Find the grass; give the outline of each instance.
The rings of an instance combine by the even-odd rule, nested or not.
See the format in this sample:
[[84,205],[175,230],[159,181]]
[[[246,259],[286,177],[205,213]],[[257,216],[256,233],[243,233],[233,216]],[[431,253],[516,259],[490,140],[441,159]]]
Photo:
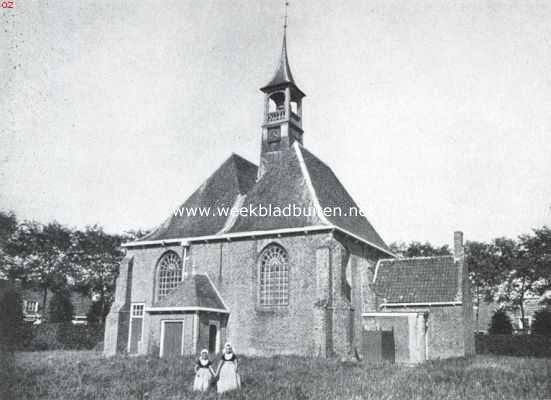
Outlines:
[[[416,399],[430,400],[435,399],[551,399],[551,359],[478,356],[476,358],[433,361],[414,367],[394,365],[368,365],[356,363],[295,357],[241,358],[240,369],[243,386],[241,391],[224,395],[223,399],[351,399],[397,399],[401,400]],[[13,359],[11,368],[5,368],[0,380],[4,382],[2,400],[21,399],[151,399],[216,399],[215,391],[202,395],[191,392],[194,375],[192,358],[168,360],[150,357],[120,357],[105,359],[98,353],[83,351],[58,351],[51,352],[17,353]],[[9,364],[4,360],[0,360],[0,368]]]

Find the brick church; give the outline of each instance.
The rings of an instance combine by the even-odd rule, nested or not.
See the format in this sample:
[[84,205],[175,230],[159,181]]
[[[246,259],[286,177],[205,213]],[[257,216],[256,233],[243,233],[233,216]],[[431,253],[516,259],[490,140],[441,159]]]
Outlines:
[[[307,211],[299,215],[279,215],[263,216],[211,213],[207,216],[173,215],[145,238],[124,245],[127,251],[117,279],[115,301],[107,318],[104,345],[105,353],[155,354],[163,357],[197,353],[202,347],[218,353],[225,341],[230,341],[238,353],[252,355],[293,354],[327,357],[363,354],[365,358],[381,357],[406,362],[416,362],[431,358],[472,354],[468,287],[462,259],[462,244],[456,236],[456,257],[404,260],[396,259],[376,230],[361,213],[348,212],[359,208],[330,168],[304,147],[302,101],[305,95],[295,82],[290,70],[285,34],[281,55],[274,77],[262,89],[265,105],[261,136],[260,162],[258,166],[233,153],[184,203],[179,209],[254,208],[260,206],[283,209],[290,206]],[[393,332],[391,342],[385,332]]]

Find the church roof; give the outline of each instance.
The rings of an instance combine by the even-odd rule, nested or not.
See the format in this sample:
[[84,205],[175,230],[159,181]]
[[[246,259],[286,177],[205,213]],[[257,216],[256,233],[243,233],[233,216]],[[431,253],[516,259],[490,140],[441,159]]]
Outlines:
[[380,299],[386,304],[439,303],[456,302],[461,300],[461,282],[460,277],[462,273],[460,263],[456,262],[453,256],[444,256],[440,257],[423,257],[400,259],[385,259],[378,262],[374,278],[375,292]]
[[161,312],[173,309],[191,310],[196,309],[203,309],[223,311],[228,311],[223,301],[209,277],[205,274],[194,274],[185,278],[176,288],[160,301],[147,310],[153,312],[157,311]]
[[[198,189],[191,196],[182,206],[185,212],[189,208],[211,207],[211,213],[207,216],[173,215],[151,234],[132,244],[137,245],[172,239],[191,240],[198,237],[210,237],[238,235],[250,232],[288,231],[312,228],[321,229],[337,229],[362,241],[387,254],[392,255],[386,244],[365,217],[360,215],[350,215],[350,209],[360,210],[339,180],[328,166],[296,142],[289,151],[283,152],[279,162],[270,164],[270,168],[256,182],[257,166],[236,155],[231,157]],[[220,216],[215,213],[218,207],[243,207],[258,214]],[[273,214],[276,208],[282,209],[294,206],[301,210],[300,215],[280,216]],[[343,215],[327,215],[320,211],[326,207],[338,208]],[[260,215],[260,206],[272,209],[272,214],[264,216]]]
[[228,217],[210,213],[210,215],[199,215],[199,208],[209,208],[214,211],[219,207],[232,207],[239,196],[244,195],[254,185],[257,174],[257,166],[236,154],[232,154],[179,208],[183,213],[197,210],[197,215],[171,215],[167,220],[151,233],[139,241],[165,240],[175,238],[194,237],[214,234],[222,230]]

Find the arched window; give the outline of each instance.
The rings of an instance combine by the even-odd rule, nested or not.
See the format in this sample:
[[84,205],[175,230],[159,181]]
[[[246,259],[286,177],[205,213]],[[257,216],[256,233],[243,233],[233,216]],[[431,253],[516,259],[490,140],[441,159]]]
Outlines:
[[273,244],[265,248],[260,257],[260,282],[259,301],[261,306],[284,306],[289,304],[289,269],[287,252],[280,246]]
[[180,257],[174,252],[171,251],[164,254],[159,261],[158,265],[157,286],[157,300],[161,300],[163,298],[182,281],[182,263]]

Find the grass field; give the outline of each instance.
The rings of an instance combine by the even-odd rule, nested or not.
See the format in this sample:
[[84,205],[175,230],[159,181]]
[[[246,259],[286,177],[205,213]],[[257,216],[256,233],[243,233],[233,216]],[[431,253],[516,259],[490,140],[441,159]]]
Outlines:
[[[547,359],[478,356],[471,359],[459,359],[429,362],[417,367],[390,365],[371,366],[355,363],[294,357],[254,358],[242,357],[240,365],[243,387],[241,391],[222,396],[229,399],[395,399],[403,400],[416,399],[428,400],[433,399],[551,399],[551,360]],[[191,359],[164,360],[144,357],[103,359],[97,352],[53,352],[16,353],[12,368],[4,369],[4,376],[0,378],[5,384],[2,400],[21,399],[194,399],[216,399],[216,392],[198,395],[190,391],[194,374]]]

